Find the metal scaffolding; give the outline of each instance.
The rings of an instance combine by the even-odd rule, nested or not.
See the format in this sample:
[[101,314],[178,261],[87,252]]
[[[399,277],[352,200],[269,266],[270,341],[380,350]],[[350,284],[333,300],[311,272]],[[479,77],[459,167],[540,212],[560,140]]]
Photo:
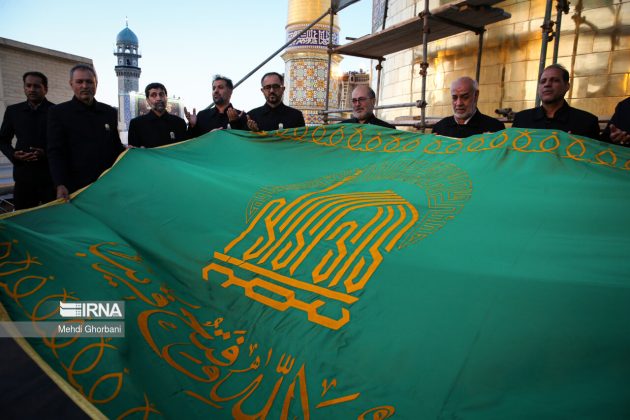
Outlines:
[[[424,0],[424,10],[417,16],[370,35],[365,36],[344,45],[336,47],[329,51],[330,55],[335,54],[348,55],[378,60],[377,71],[377,102],[380,96],[381,73],[382,65],[386,55],[422,45],[423,55],[420,73],[422,79],[421,100],[401,106],[416,106],[419,102],[421,111],[421,122],[415,126],[422,128],[426,128],[426,81],[428,65],[428,43],[466,31],[473,31],[479,38],[476,73],[476,79],[479,80],[483,43],[483,36],[486,25],[510,18],[510,14],[499,8],[491,7],[501,0],[460,0],[443,5],[433,10],[429,10],[429,0]],[[325,109],[324,115],[345,110],[333,110]],[[385,107],[376,107],[377,110]]]

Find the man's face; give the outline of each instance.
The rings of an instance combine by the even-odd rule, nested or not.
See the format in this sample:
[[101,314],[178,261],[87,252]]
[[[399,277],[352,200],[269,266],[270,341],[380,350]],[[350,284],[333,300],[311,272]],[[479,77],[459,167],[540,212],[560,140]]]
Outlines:
[[455,83],[451,89],[453,113],[455,118],[460,122],[466,121],[468,119],[474,114],[477,108],[477,103],[479,92],[474,90],[473,84],[466,80],[462,80]]
[[569,83],[564,81],[562,75],[562,70],[555,68],[549,68],[544,70],[539,81],[538,89],[541,100],[543,104],[548,104],[557,103],[563,101],[564,96],[570,87]]
[[89,70],[79,68],[74,71],[71,78],[70,85],[74,93],[78,100],[86,104],[91,104],[95,96],[97,85],[97,81],[95,75]]
[[359,86],[353,90],[352,94],[352,98],[353,116],[360,121],[365,121],[373,114],[373,110],[375,105],[375,98],[370,98],[370,94],[368,89],[363,86]]
[[149,105],[150,109],[157,113],[158,115],[162,115],[166,110],[167,100],[167,96],[162,88],[153,88],[148,91],[147,101]]
[[43,81],[39,77],[32,75],[28,75],[24,81],[24,92],[27,99],[30,103],[38,104],[42,102],[47,92],[47,88],[43,85]]
[[226,105],[230,103],[232,91],[227,85],[227,83],[223,80],[215,80],[212,85],[213,89],[213,100],[216,105]]
[[286,88],[282,84],[282,82],[278,76],[274,75],[269,75],[263,79],[261,91],[262,91],[267,103],[272,107],[278,106],[282,101],[283,94]]

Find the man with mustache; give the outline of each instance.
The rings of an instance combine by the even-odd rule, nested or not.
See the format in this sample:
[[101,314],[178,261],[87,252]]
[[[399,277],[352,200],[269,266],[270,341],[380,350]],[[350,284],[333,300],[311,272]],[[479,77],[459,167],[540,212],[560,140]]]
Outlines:
[[48,153],[52,177],[57,190],[57,198],[67,200],[70,194],[94,182],[106,170],[110,168],[124,148],[120,140],[117,124],[118,112],[110,106],[99,102],[94,98],[98,82],[95,70],[88,64],[76,64],[70,71],[70,85],[75,95],[71,100],[52,107],[49,112],[47,129],[48,143]]
[[215,107],[203,110],[197,114],[195,108],[191,114],[184,108],[185,115],[189,123],[188,130],[188,138],[195,138],[216,129],[227,129],[229,124],[231,128],[236,129],[247,130],[247,121],[244,113],[235,109],[230,102],[233,90],[233,85],[232,80],[224,76],[219,75],[215,75],[213,79],[212,88],[212,95]]
[[186,122],[181,118],[168,112],[166,108],[168,103],[167,91],[164,85],[160,83],[151,83],[145,87],[145,96],[150,109],[148,113],[137,117],[131,120],[129,125],[128,140],[129,145],[135,147],[151,148],[166,145],[185,140],[186,138]]
[[451,89],[453,116],[447,117],[439,121],[433,128],[432,133],[457,138],[463,138],[482,133],[499,131],[505,128],[504,124],[495,118],[483,114],[477,109],[477,104],[479,97],[479,89],[477,81],[469,77],[462,77],[451,83]]
[[540,107],[524,110],[515,115],[512,127],[539,129],[555,129],[582,136],[598,139],[600,131],[598,120],[596,116],[588,112],[569,106],[564,97],[570,87],[569,80],[569,73],[561,64],[552,64],[544,69],[538,84],[538,91],[542,103]]
[[[46,128],[48,111],[54,104],[46,99],[48,88],[48,79],[43,73],[32,71],[23,74],[23,85],[26,101],[7,107],[0,129],[0,150],[13,163],[13,178],[15,182],[14,191],[14,208],[17,210],[29,208],[51,201],[55,199],[55,191],[49,169],[47,156],[45,152],[46,146]],[[11,141],[15,135],[16,143],[14,148]]]
[[285,89],[283,83],[284,79],[283,76],[275,72],[265,73],[261,80],[261,90],[267,102],[262,106],[254,109],[249,112],[247,116],[247,126],[252,131],[267,131],[276,130],[282,128],[293,128],[305,126],[305,122],[302,112],[294,108],[285,105],[282,100]]
[[359,85],[352,90],[352,96],[353,118],[341,121],[341,123],[370,124],[394,129],[397,127],[387,122],[376,118],[373,111],[376,101],[376,96],[374,91],[368,85]]

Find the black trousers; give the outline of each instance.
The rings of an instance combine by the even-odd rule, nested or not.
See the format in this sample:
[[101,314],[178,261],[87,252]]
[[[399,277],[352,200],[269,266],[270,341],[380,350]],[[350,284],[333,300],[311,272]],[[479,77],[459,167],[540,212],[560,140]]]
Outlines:
[[35,164],[27,164],[14,165],[13,177],[15,182],[14,191],[14,208],[18,210],[30,208],[52,201],[56,198],[56,191],[47,165]]

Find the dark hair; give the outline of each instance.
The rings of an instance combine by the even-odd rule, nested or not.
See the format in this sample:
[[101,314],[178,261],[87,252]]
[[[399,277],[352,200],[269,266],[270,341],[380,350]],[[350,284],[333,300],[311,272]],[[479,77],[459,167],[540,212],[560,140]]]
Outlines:
[[232,80],[224,76],[218,74],[213,77],[213,83],[218,80],[221,80],[225,82],[228,88],[232,90],[233,88],[233,84]]
[[23,79],[23,83],[25,83],[25,81],[28,76],[32,76],[40,78],[43,86],[47,89],[48,87],[48,79],[43,73],[36,71],[29,71],[25,73],[24,72],[22,79]]
[[95,79],[98,80],[97,74],[95,70],[91,65],[83,63],[81,63],[74,65],[70,70],[70,80],[72,80],[74,72],[78,70],[82,70],[89,71],[93,74]]
[[569,78],[570,76],[568,71],[563,65],[556,63],[557,64],[553,64],[546,67],[543,72],[547,70],[552,68],[560,70],[562,74],[562,77],[565,83],[569,83]]
[[155,82],[147,85],[145,89],[145,95],[148,99],[149,95],[149,91],[152,89],[162,89],[167,96],[167,90],[164,85],[160,83]]
[[276,72],[269,72],[265,74],[264,74],[261,79],[261,86],[263,83],[263,81],[266,77],[271,76],[277,76],[280,80],[282,85],[283,83],[284,85],[284,77],[280,74]]
[[358,88],[361,87],[366,87],[368,91],[368,94],[369,98],[376,98],[376,95],[374,91],[370,86],[365,84],[360,84],[362,85],[357,85],[353,90],[353,91]]

